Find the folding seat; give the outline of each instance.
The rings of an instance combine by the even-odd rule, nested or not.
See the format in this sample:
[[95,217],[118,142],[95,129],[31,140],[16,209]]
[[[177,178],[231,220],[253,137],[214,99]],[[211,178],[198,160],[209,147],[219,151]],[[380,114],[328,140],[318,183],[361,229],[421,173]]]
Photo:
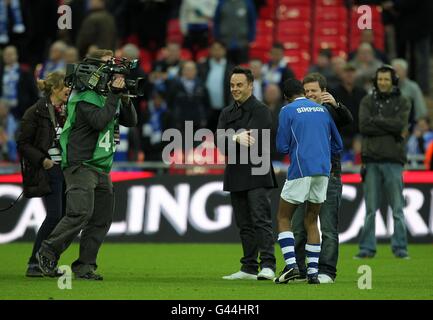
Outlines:
[[311,6],[311,0],[279,0],[280,5],[284,5],[293,6]]
[[345,5],[345,1],[343,0],[317,0],[316,2],[316,6],[319,7],[325,7],[330,6],[332,7],[343,6]]
[[303,5],[302,6],[298,6],[280,5],[277,9],[276,13],[277,15],[277,19],[287,21],[291,20],[302,21],[311,21],[311,7]]
[[326,36],[331,36],[346,35],[347,33],[347,26],[346,22],[332,21],[316,21],[315,28],[316,32],[314,34]]
[[346,22],[348,17],[348,10],[344,7],[317,7],[314,21],[337,21]]
[[310,29],[312,24],[308,21],[279,21],[278,25],[277,26],[277,34],[282,35],[280,34],[293,35],[300,35],[309,34]]

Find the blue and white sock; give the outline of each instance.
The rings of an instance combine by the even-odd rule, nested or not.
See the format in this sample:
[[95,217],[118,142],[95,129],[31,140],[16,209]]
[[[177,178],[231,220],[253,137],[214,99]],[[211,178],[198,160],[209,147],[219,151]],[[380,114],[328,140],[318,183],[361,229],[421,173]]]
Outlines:
[[278,241],[280,245],[286,265],[290,268],[297,268],[297,266],[294,248],[295,242],[293,232],[287,231],[279,233],[278,237]]
[[305,247],[307,263],[307,273],[308,277],[318,276],[318,265],[320,253],[321,249],[320,244],[309,244],[307,243]]

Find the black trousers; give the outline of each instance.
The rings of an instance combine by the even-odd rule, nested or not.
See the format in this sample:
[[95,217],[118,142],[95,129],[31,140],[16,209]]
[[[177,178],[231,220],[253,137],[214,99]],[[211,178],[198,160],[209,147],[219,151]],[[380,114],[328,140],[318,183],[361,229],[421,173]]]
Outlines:
[[252,190],[237,192],[231,192],[231,198],[236,224],[240,231],[240,236],[243,249],[243,256],[240,261],[241,263],[241,271],[252,274],[257,274],[259,266],[258,259],[260,255],[260,269],[269,268],[275,271],[276,263],[274,252],[274,246],[275,240],[272,226],[271,209],[271,204],[270,197],[271,189],[263,188],[252,189]]
[[60,165],[54,165],[51,169],[47,170],[49,177],[51,192],[42,198],[46,209],[46,217],[37,233],[31,256],[28,262],[30,264],[38,264],[35,256],[37,251],[40,249],[42,241],[44,241],[49,236],[63,216],[65,211],[64,177]]
[[70,244],[81,231],[79,257],[76,261],[72,263],[72,272],[79,274],[84,274],[90,271],[96,270],[97,266],[96,261],[99,250],[111,225],[114,211],[114,195],[112,182],[109,174],[100,172],[83,165],[78,167],[69,167],[64,170],[64,174],[66,182],[66,214],[59,223],[47,240],[43,241],[40,251],[54,259],[58,259],[63,252],[68,248]]

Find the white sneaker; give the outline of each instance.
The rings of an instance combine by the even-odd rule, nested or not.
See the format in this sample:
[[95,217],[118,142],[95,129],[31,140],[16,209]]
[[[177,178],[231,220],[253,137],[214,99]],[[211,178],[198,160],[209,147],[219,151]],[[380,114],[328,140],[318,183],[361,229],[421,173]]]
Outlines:
[[257,280],[257,275],[250,274],[242,271],[239,271],[235,273],[227,276],[223,276],[222,279],[229,280]]
[[319,274],[318,277],[320,284],[327,284],[334,283],[334,280],[329,276],[325,274]]
[[275,273],[272,269],[268,268],[264,268],[258,273],[257,278],[257,280],[271,280],[273,281],[275,277]]

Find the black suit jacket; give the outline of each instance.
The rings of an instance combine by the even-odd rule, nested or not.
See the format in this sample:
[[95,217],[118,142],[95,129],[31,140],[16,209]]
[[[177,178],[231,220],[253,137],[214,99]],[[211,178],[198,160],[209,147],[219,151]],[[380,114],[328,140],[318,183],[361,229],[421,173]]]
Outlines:
[[[217,129],[233,129],[236,131],[243,129],[247,130],[254,129],[259,129],[259,134],[255,147],[258,147],[258,155],[261,156],[263,161],[269,161],[268,165],[269,169],[264,175],[253,175],[251,170],[265,165],[261,164],[253,164],[249,156],[246,164],[240,164],[240,157],[241,153],[248,152],[247,149],[232,141],[232,134],[227,136],[217,133],[217,144],[219,147],[225,144],[225,150],[220,148],[221,151],[226,153],[231,150],[236,149],[236,162],[231,165],[229,157],[226,167],[224,177],[224,191],[239,192],[263,187],[268,188],[277,188],[277,183],[270,158],[270,149],[266,148],[262,140],[262,136],[260,133],[260,129],[267,129],[271,130],[272,122],[272,117],[269,108],[253,96],[250,96],[242,105],[238,106],[235,103],[223,109],[220,115]],[[268,148],[271,141],[267,141]]]

